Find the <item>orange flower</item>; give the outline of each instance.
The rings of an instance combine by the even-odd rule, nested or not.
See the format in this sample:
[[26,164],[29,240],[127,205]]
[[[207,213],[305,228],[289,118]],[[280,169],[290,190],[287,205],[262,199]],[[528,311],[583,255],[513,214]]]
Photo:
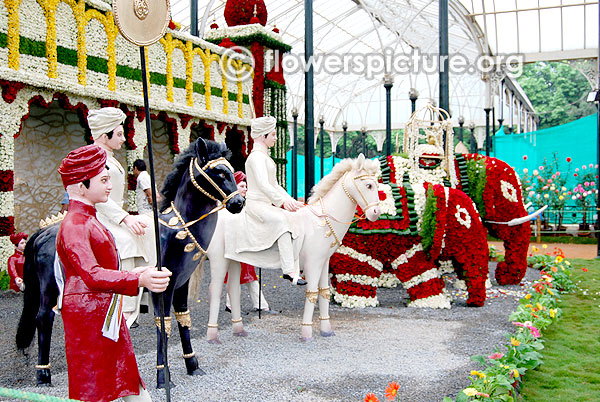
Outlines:
[[365,399],[364,397],[364,402],[379,402],[379,400],[373,393],[370,393],[366,394]]
[[399,388],[399,384],[394,381],[391,381],[385,390],[385,396],[388,401],[393,401],[396,397]]

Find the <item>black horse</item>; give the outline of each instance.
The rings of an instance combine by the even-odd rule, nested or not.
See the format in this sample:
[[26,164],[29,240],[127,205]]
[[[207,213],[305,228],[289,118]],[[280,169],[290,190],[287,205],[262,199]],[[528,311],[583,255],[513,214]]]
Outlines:
[[[189,329],[191,322],[187,305],[188,284],[191,275],[202,260],[211,240],[217,220],[216,210],[223,204],[232,213],[240,213],[245,200],[239,195],[231,167],[227,161],[231,154],[225,145],[200,138],[178,157],[171,172],[167,177],[161,192],[164,198],[159,209],[164,212],[159,215],[162,266],[167,267],[172,273],[170,284],[164,294],[166,329],[170,329],[170,309],[174,308],[181,337],[185,362],[188,374],[193,375],[202,374],[191,346]],[[30,346],[37,328],[38,334],[38,360],[36,376],[38,385],[50,385],[51,379],[49,356],[52,329],[55,312],[51,309],[57,304],[58,290],[54,275],[55,240],[59,225],[55,224],[40,230],[30,237],[25,249],[24,281],[26,285],[23,309],[16,336],[17,347],[22,350]],[[163,359],[159,328],[157,328],[158,337],[157,362],[157,387],[164,387]],[[159,327],[158,295],[153,294],[155,310],[155,321]]]

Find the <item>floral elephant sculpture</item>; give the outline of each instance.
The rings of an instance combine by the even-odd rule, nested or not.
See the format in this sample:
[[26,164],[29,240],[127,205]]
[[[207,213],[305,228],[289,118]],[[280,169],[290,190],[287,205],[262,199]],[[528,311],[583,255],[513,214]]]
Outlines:
[[[435,250],[427,256],[423,256],[408,246],[417,241],[423,241],[426,247],[436,238],[432,236],[431,223],[434,215],[425,205],[430,196],[413,197],[423,183],[437,183],[455,187],[468,195],[478,207],[474,214],[485,218],[484,223],[491,233],[504,241],[506,253],[505,261],[498,264],[495,277],[499,285],[519,283],[527,270],[526,258],[530,228],[527,222],[511,225],[507,223],[523,221],[527,215],[523,205],[520,179],[512,168],[500,160],[475,154],[457,154],[452,162],[453,169],[442,169],[436,159],[427,159],[436,152],[422,152],[419,161],[418,177],[411,171],[409,159],[399,156],[380,158],[384,182],[380,184],[383,214],[376,224],[351,227],[342,249],[332,257],[331,264],[332,282],[337,292],[334,299],[345,306],[377,306],[376,291],[377,286],[394,286],[398,280],[407,288],[413,306],[448,306],[441,296],[428,300],[436,291],[431,284],[436,283],[443,288],[443,282],[437,280],[429,283],[423,280],[427,278],[431,281],[431,272],[424,277],[419,276],[412,281],[411,273],[419,272],[427,257],[436,256],[438,266],[441,261],[451,260],[460,277],[464,276],[465,269],[453,255],[461,250],[456,244],[445,239],[446,250]],[[464,234],[470,241],[470,249],[465,252],[475,254],[474,258],[481,259],[483,254],[487,257],[487,245],[484,235],[474,233],[478,226]],[[402,208],[415,208],[409,214],[418,227],[407,231],[406,220],[400,219]],[[459,223],[461,218],[466,222],[466,216],[457,210],[455,216]],[[434,186],[434,196],[443,194],[439,187]],[[454,194],[455,190],[451,188],[444,190],[449,194]],[[410,258],[409,268],[402,267]],[[420,281],[424,284],[415,287],[415,283]]]
[[409,293],[411,307],[450,308],[450,301],[444,291],[444,282],[436,261],[450,259],[460,278],[465,280],[468,293],[467,305],[483,307],[486,296],[485,283],[488,276],[488,252],[485,229],[473,201],[463,191],[436,184],[411,180],[408,174],[400,173],[382,157],[382,171],[383,181],[380,185],[380,205],[382,213],[379,221],[366,224],[361,221],[351,227],[341,246],[330,260],[334,300],[347,307],[377,306],[376,291],[382,277],[382,271],[391,271]]

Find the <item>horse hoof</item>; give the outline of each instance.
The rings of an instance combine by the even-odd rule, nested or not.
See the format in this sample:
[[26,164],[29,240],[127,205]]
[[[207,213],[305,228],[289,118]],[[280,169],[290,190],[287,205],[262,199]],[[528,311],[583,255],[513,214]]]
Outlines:
[[192,356],[192,357],[184,359],[186,367],[187,373],[187,374],[191,376],[204,375],[205,373],[204,371],[199,368],[199,365],[198,360],[196,356]]
[[218,338],[216,339],[211,339],[207,341],[210,344],[221,344],[221,342]]
[[36,377],[37,382],[37,386],[48,386],[48,387],[52,386],[51,381],[51,374],[49,369],[39,369],[41,370],[37,370]]
[[301,342],[304,343],[310,343],[314,341],[314,338],[312,337],[301,337]]
[[333,330],[331,331],[321,331],[320,333],[322,337],[332,337],[336,335],[334,331]]
[[234,331],[233,336],[240,337],[247,337],[248,335],[248,333],[244,330],[243,330],[239,332],[235,332]]
[[196,368],[196,369],[192,371],[188,371],[187,374],[191,376],[201,376],[206,374],[207,373],[203,370],[199,368]]

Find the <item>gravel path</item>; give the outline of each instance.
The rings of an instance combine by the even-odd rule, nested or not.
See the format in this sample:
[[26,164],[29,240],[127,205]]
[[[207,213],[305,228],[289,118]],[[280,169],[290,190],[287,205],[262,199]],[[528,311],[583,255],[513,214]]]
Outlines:
[[[382,401],[385,387],[392,379],[399,383],[401,400],[413,402],[441,401],[444,396],[454,396],[469,384],[467,374],[476,366],[468,359],[472,354],[491,354],[495,346],[504,342],[503,333],[513,330],[507,316],[516,306],[531,281],[540,275],[529,269],[523,286],[494,287],[488,290],[488,299],[484,308],[466,308],[464,292],[453,290],[452,284],[447,285],[456,299],[451,310],[438,310],[406,308],[406,292],[399,289],[378,289],[379,307],[360,310],[349,310],[333,305],[329,309],[336,336],[328,339],[318,336],[318,317],[314,318],[315,341],[307,344],[299,342],[304,288],[292,286],[279,277],[280,271],[263,270],[263,280],[266,297],[272,308],[282,312],[276,315],[263,315],[261,320],[254,311],[243,316],[248,338],[232,337],[229,312],[219,316],[221,345],[210,345],[204,340],[208,315],[208,272],[206,268],[199,300],[191,307],[193,346],[207,375],[194,377],[186,376],[177,330],[170,338],[169,358],[173,382],[177,385],[172,391],[172,401],[306,401],[362,401],[366,392],[374,392]],[[64,351],[64,333],[60,316],[55,319],[51,358],[53,387],[39,389],[35,385],[35,366],[38,346],[31,347],[26,357],[15,349],[14,338],[22,304],[22,296],[3,291],[0,295],[0,386],[67,397],[67,375]],[[165,400],[164,391],[155,389],[155,346],[156,338],[152,316],[143,314],[139,326],[131,331],[139,367],[154,400]],[[251,306],[247,292],[242,288],[242,311],[249,311]]]

